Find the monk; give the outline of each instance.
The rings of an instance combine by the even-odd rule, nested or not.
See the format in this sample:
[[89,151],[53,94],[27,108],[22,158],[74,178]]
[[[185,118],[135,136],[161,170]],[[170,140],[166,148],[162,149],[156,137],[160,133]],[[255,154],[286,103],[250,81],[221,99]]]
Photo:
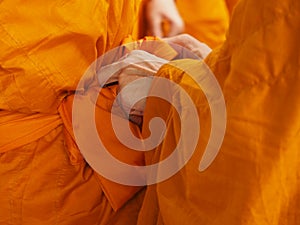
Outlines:
[[[134,23],[137,18],[139,1],[106,1],[102,0],[88,1],[24,1],[4,0],[0,4],[0,122],[0,224],[27,225],[55,224],[66,225],[82,224],[89,225],[135,224],[142,199],[141,187],[130,187],[113,183],[106,180],[98,174],[86,163],[74,141],[72,130],[72,97],[79,81],[85,71],[94,60],[107,51],[121,44],[124,38],[132,33]],[[109,113],[109,105],[114,101],[115,86],[104,90],[99,98],[97,110],[97,114],[100,118],[99,129],[104,130],[106,117]],[[128,159],[136,159],[137,164],[143,164],[142,155],[138,154]],[[110,145],[115,149],[127,150],[113,141],[109,141]],[[107,140],[112,140],[106,129]]]
[[[198,112],[201,123],[200,141],[190,161],[175,175],[164,181],[148,187],[138,221],[138,225],[192,225],[204,224],[257,225],[282,224],[295,225],[300,224],[300,171],[300,158],[299,153],[300,139],[299,126],[300,98],[298,93],[300,88],[299,56],[300,16],[300,2],[293,0],[281,1],[241,0],[235,8],[225,43],[211,53],[205,60],[215,75],[223,91],[227,110],[227,126],[223,143],[217,156],[211,165],[204,171],[199,172],[199,164],[211,132],[210,108],[203,93],[196,95],[195,89],[185,88],[197,105],[203,106]],[[176,146],[180,132],[180,122],[175,117],[174,109],[167,104],[156,99],[147,101],[144,118],[144,134],[149,136],[148,123],[153,117],[160,116],[168,121],[164,143],[155,150],[146,153],[146,163],[150,165],[167,157]],[[198,62],[191,60],[179,60],[162,67],[156,76],[171,79],[183,87],[192,86],[193,82],[185,71],[177,67],[184,64],[189,68],[197,66]],[[187,34],[167,39],[168,42],[189,46],[191,50],[199,46]]]
[[[70,110],[77,83],[90,63],[106,51],[120,44],[123,38],[132,32],[132,15],[136,14],[134,1],[123,5],[121,1],[84,2],[80,1],[62,2],[44,1],[42,5],[7,1],[1,1],[1,49],[0,150],[0,203],[0,223],[5,224],[134,224],[149,225],[176,224],[299,224],[299,142],[299,72],[298,67],[299,3],[293,0],[272,2],[251,0],[242,0],[235,9],[226,42],[204,59],[218,79],[223,91],[227,107],[227,129],[222,148],[212,165],[204,171],[199,171],[199,163],[210,133],[209,107],[201,90],[197,88],[185,72],[176,68],[177,63],[197,67],[199,60],[180,60],[166,65],[158,71],[157,76],[164,77],[183,85],[202,107],[199,113],[201,120],[200,141],[192,158],[184,168],[164,182],[149,186],[144,197],[141,188],[129,187],[110,183],[98,174],[85,162],[74,141],[70,119]],[[180,125],[175,113],[166,103],[150,98],[145,107],[142,135],[148,136],[147,124],[154,115],[169,118],[165,142],[154,151],[146,152],[145,163],[150,164],[168,155],[177,142]],[[113,142],[109,142],[117,149],[121,148],[112,135],[101,127],[108,127],[109,108],[116,94],[116,86],[111,86],[101,93],[97,102],[96,112],[100,119],[97,125]],[[127,158],[126,153],[120,156],[130,161],[133,157],[136,164],[143,165],[143,157],[136,153]],[[167,42],[186,43],[190,38],[185,35]],[[139,129],[133,125],[131,130],[140,136]],[[122,21],[117,27],[115,21]]]

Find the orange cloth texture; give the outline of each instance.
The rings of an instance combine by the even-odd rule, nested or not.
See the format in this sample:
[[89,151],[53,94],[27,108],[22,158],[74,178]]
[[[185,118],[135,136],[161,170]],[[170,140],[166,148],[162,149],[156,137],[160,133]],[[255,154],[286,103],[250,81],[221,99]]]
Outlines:
[[226,0],[226,4],[228,9],[229,15],[231,16],[234,9],[234,8],[238,2],[240,0]]
[[[241,0],[235,8],[225,43],[210,54],[206,60],[219,82],[224,94],[227,110],[227,128],[223,144],[217,157],[207,170],[199,173],[198,166],[210,134],[211,127],[209,106],[200,88],[177,66],[197,67],[199,61],[188,59],[174,61],[160,68],[156,76],[170,79],[183,87],[197,105],[201,129],[196,151],[186,166],[166,181],[150,186],[144,191],[139,187],[122,186],[107,180],[94,172],[83,159],[74,141],[71,122],[73,94],[79,80],[91,63],[98,57],[110,49],[119,45],[132,31],[139,6],[137,1],[102,0],[80,1],[27,1],[5,0],[0,2],[0,196],[0,224],[23,225],[72,225],[76,224],[93,225],[195,225],[203,224],[218,225],[300,225],[300,157],[299,153],[300,139],[300,96],[299,46],[300,28],[300,2],[296,0]],[[154,98],[147,99],[142,132],[132,123],[132,129],[136,136],[149,136],[148,124],[151,118],[158,116],[165,119],[167,132],[163,142],[155,150],[140,154],[128,154],[126,149],[116,141],[109,123],[111,105],[117,91],[115,86],[103,89],[98,98],[95,111],[98,131],[113,148],[112,154],[118,156],[126,162],[135,165],[152,164],[167,157],[179,142],[181,125],[178,115],[168,102]],[[81,97],[89,99],[90,89]]]
[[[106,181],[92,170],[85,162],[73,141],[70,121],[72,94],[75,89],[80,78],[91,63],[106,51],[119,45],[133,31],[134,17],[139,7],[139,1],[108,1],[104,0],[86,1],[24,1],[6,0],[0,2],[0,148],[0,224],[26,225],[45,224],[51,225],[56,224],[134,224],[142,198],[140,192],[135,199],[129,200],[142,188],[135,188],[119,185]],[[111,100],[102,101],[100,96],[98,113],[102,120],[102,114],[109,113],[106,103]],[[114,93],[111,89],[106,89],[108,97]],[[136,163],[143,163],[143,159],[139,158]]]
[[[210,112],[203,96],[199,95],[199,103],[204,102],[200,113],[201,127],[200,142],[192,158],[183,169],[171,178],[159,184],[150,186],[146,191],[144,203],[139,216],[139,225],[197,225],[201,224],[220,225],[282,225],[300,225],[300,157],[299,153],[300,139],[300,98],[299,94],[300,84],[299,56],[300,18],[300,4],[299,0],[275,1],[262,0],[240,0],[234,11],[226,42],[219,48],[214,50],[206,60],[220,83],[224,94],[227,110],[227,128],[223,144],[218,155],[209,168],[202,172],[198,172],[198,166],[210,132],[209,116]],[[144,127],[153,116],[160,116],[168,119],[166,142],[153,152],[146,152],[146,163],[150,164],[168,155],[178,139],[179,120],[173,119],[173,110],[154,99],[149,101],[145,109]],[[184,72],[176,68],[176,64],[172,63],[159,69],[158,76],[169,78],[182,85],[189,81],[183,76]],[[193,67],[194,61],[178,61],[177,64],[186,63]],[[196,99],[195,91],[187,89],[189,93]]]
[[[202,0],[177,0],[176,2],[177,8],[184,22],[185,28],[184,33],[187,33],[193,36],[199,40],[207,44],[212,48],[219,46],[225,39],[225,34],[228,28],[229,24],[229,15],[228,11],[227,6],[224,0],[212,0],[208,1]],[[146,10],[147,0],[143,0],[141,5],[141,9],[139,23],[136,25],[135,30],[136,35],[140,38],[145,35],[149,35],[148,26],[146,20]],[[164,24],[163,29],[168,30],[168,24]]]
[[212,48],[214,48],[223,43],[225,39],[225,34],[227,30],[229,25],[229,21],[228,10],[224,1],[225,0],[212,0],[208,1],[202,0],[188,0],[190,1],[182,0],[177,0],[176,3],[178,10],[184,21],[185,25],[185,32],[193,36],[202,42],[206,43],[208,45]]

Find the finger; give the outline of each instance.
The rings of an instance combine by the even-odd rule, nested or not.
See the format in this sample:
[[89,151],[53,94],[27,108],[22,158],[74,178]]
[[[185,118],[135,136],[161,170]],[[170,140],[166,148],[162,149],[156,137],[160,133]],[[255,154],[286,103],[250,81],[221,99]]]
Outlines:
[[172,37],[164,38],[163,40],[170,44],[178,45],[184,47],[192,52],[201,58],[205,58],[211,51],[210,47],[206,45],[206,44],[199,41],[195,38],[190,35],[186,34],[182,34]]
[[161,29],[162,20],[163,20],[161,15],[157,11],[157,10],[153,4],[154,3],[150,1],[147,6],[147,11],[146,15],[148,26],[148,35],[156,36],[158,37],[162,37],[162,27]]
[[150,29],[151,35],[159,37],[162,37],[163,36],[162,25],[162,18],[158,17],[154,18],[150,21]]
[[180,19],[180,18],[176,18],[178,19],[171,21],[170,28],[170,30],[168,34],[166,35],[169,37],[170,37],[180,34],[184,31],[184,24],[183,20]]

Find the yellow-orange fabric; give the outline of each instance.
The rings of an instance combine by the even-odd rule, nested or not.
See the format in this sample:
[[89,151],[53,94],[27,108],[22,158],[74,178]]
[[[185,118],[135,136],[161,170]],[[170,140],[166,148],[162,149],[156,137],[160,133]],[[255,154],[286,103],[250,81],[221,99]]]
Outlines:
[[[133,151],[129,149],[119,141],[114,132],[111,121],[111,109],[117,94],[117,85],[107,88],[103,88],[96,102],[93,101],[90,93],[94,91],[98,93],[99,89],[95,84],[95,88],[91,88],[83,95],[79,97],[85,100],[84,104],[90,104],[95,107],[95,121],[98,133],[99,136],[106,147],[114,157],[128,164],[142,166],[144,165],[144,156],[143,152]],[[59,108],[59,112],[65,128],[64,132],[65,136],[65,140],[68,150],[71,163],[76,164],[83,162],[83,158],[77,146],[73,132],[72,119],[72,108],[74,95],[71,95],[64,100]],[[112,182],[99,174],[96,174],[102,189],[114,210],[118,210],[122,206],[134,195],[142,188],[140,187],[136,187],[126,186]],[[137,137],[141,136],[139,128],[131,123],[132,127],[132,131]],[[119,118],[124,122],[128,122],[128,120]]]
[[[0,187],[0,224],[28,225],[43,224],[134,224],[141,201],[142,192],[134,199],[126,203],[141,188],[133,188],[114,184],[106,181],[98,175],[86,164],[73,141],[69,123],[72,97],[74,91],[80,78],[91,63],[99,56],[108,50],[117,46],[132,32],[139,5],[139,0],[128,1],[102,0],[82,1],[78,0],[70,1],[27,1],[5,0],[0,2]],[[109,109],[106,101],[101,101],[100,95],[98,114],[102,117]],[[108,96],[113,94],[112,89],[105,89]],[[144,162],[139,159],[136,164]],[[103,123],[99,122],[100,128]]]
[[[187,89],[187,91],[195,101],[203,105],[199,111],[201,124],[200,142],[192,158],[183,169],[174,176],[164,182],[148,187],[143,206],[139,216],[139,225],[197,225],[201,224],[220,225],[263,225],[278,224],[295,225],[300,224],[300,157],[299,153],[300,139],[300,98],[299,94],[300,84],[299,56],[300,16],[300,2],[296,0],[279,1],[255,0],[241,0],[235,8],[227,39],[221,47],[213,51],[206,60],[217,78],[223,90],[227,108],[227,128],[223,144],[217,157],[207,170],[199,173],[198,166],[208,139],[210,130],[209,107],[200,91]],[[173,119],[174,110],[166,105],[158,105],[157,100],[153,99],[147,103],[144,121],[144,131],[147,136],[147,122],[154,116],[160,116],[167,119],[167,132],[165,142],[153,152],[147,152],[146,157],[147,164],[152,164],[169,154],[178,139],[180,121]],[[185,60],[175,62],[160,69],[158,76],[169,78],[185,87],[187,82],[187,75],[175,67],[181,63],[186,64],[192,67],[197,63]]]
[[[176,2],[177,8],[185,24],[185,28],[184,33],[190,34],[199,40],[208,44],[212,48],[213,48],[221,44],[225,39],[225,34],[228,28],[229,22],[229,17],[228,10],[226,4],[224,0],[213,0],[209,1],[201,0],[191,0],[187,1],[183,0],[177,0]],[[143,0],[141,5],[141,9],[139,17],[139,23],[135,27],[135,35],[141,38],[146,35],[149,35],[149,29],[147,25],[145,16],[146,14],[146,5],[148,0]],[[164,25],[164,29],[168,30],[168,24]]]
[[226,3],[229,14],[231,17],[234,8],[236,4],[237,4],[239,0],[226,0]]
[[225,39],[225,34],[228,28],[229,22],[229,17],[227,8],[226,3],[222,0],[212,0],[208,1],[202,0],[188,0],[190,1],[182,0],[177,0],[176,3],[178,10],[184,21],[185,25],[185,32],[193,36],[199,40],[207,44],[212,48],[214,48],[221,44]]

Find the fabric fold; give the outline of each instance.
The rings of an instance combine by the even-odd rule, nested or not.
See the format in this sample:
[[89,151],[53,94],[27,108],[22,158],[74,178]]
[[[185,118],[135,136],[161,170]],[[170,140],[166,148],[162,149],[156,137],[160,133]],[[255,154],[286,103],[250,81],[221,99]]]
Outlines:
[[[104,143],[108,147],[108,151],[117,159],[122,161],[128,164],[140,166],[144,166],[144,153],[140,152],[134,151],[123,145],[117,138],[114,133],[111,122],[111,117],[110,108],[113,103],[117,88],[116,86],[102,89],[96,102],[91,101],[89,94],[80,96],[89,104],[95,104],[95,121],[99,137]],[[58,110],[64,124],[64,130],[66,142],[71,161],[74,164],[78,164],[84,159],[76,142],[73,129],[81,129],[73,126],[72,121],[72,111],[74,95],[71,95],[64,99]],[[120,208],[139,191],[144,187],[137,186],[128,186],[116,183],[102,176],[101,174],[97,173],[101,186],[113,209],[116,211]],[[136,136],[140,136],[138,127],[132,124],[133,128],[132,130]],[[129,123],[129,121],[123,118],[123,122]]]
[[51,131],[62,124],[59,114],[42,114],[38,113],[34,114],[29,114],[20,113],[5,111],[0,111],[0,131],[1,135],[0,142],[0,154],[17,148],[32,142],[44,136]]

